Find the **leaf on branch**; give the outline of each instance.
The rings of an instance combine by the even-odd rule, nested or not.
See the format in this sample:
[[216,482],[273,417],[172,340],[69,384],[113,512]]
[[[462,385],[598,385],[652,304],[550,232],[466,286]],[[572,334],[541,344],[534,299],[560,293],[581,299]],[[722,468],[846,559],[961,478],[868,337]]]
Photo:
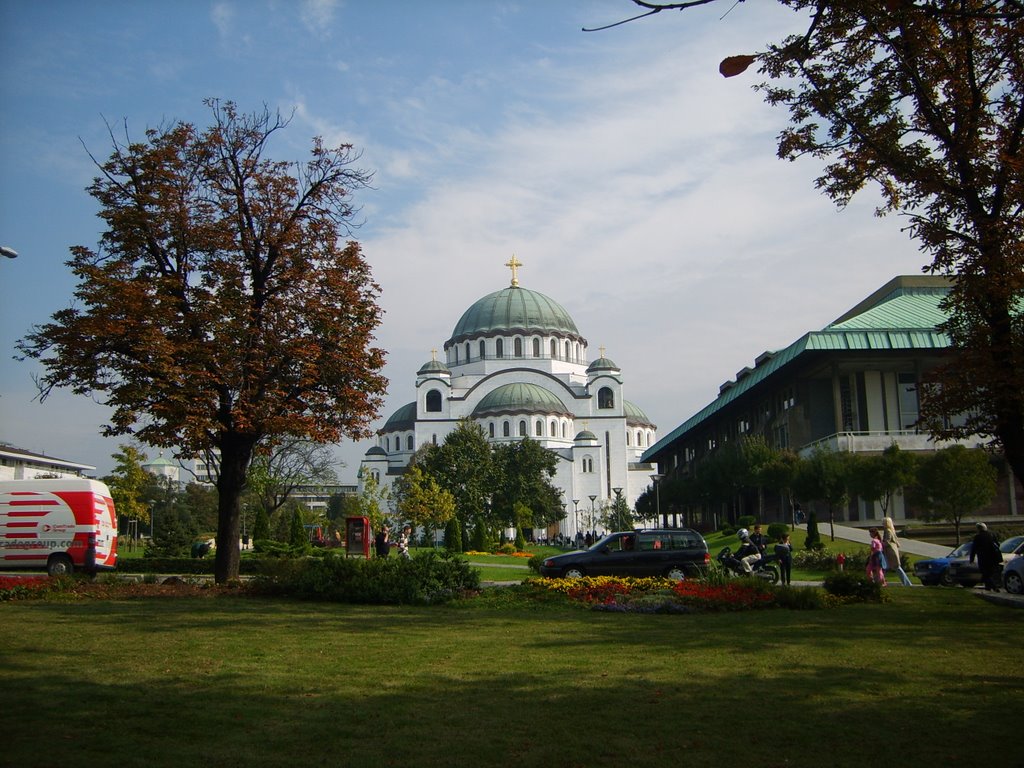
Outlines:
[[757,57],[753,55],[737,55],[728,57],[722,60],[719,67],[720,73],[726,78],[736,76],[745,72]]

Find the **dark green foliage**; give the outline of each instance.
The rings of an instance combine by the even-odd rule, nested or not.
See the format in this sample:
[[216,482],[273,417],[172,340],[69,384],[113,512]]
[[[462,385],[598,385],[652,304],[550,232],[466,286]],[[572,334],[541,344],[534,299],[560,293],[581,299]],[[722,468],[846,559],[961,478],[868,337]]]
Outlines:
[[720,531],[721,535],[726,537],[731,536],[735,534],[735,529],[731,526],[724,526]]
[[253,540],[265,540],[270,539],[270,523],[266,510],[261,507],[257,512],[256,518],[254,523],[253,532]]
[[805,541],[805,548],[810,549],[823,547],[818,530],[816,512],[812,511],[808,516],[807,529],[807,533]]
[[770,541],[777,541],[789,532],[789,527],[783,523],[770,523],[767,529],[767,535]]
[[188,556],[196,531],[189,508],[172,496],[160,501],[152,506],[151,513],[154,524],[153,538],[145,550],[145,557],[171,557]]
[[855,571],[837,571],[826,576],[823,582],[824,589],[831,595],[867,602],[882,602],[881,585],[869,579],[864,575]]
[[757,523],[757,517],[753,515],[740,515],[737,520],[737,528],[750,528]]
[[514,546],[516,551],[525,551],[527,543],[521,528],[517,526],[515,533],[515,539]]
[[454,553],[460,553],[464,551],[461,542],[461,536],[460,525],[458,519],[454,518],[446,522],[444,537],[444,544],[446,551]]
[[288,543],[294,547],[300,547],[308,543],[308,538],[299,512],[296,508],[292,513],[289,530]]
[[464,558],[446,553],[417,552],[412,558],[376,558],[365,560],[332,553],[324,557],[277,561],[277,566],[272,574],[258,580],[257,589],[269,594],[337,602],[372,604],[428,604],[446,602],[468,590],[479,588],[479,576]]
[[812,610],[824,608],[821,590],[802,587],[795,587],[783,585],[776,585],[772,589],[776,605],[781,608],[785,608],[793,610]]
[[548,555],[538,553],[529,558],[527,564],[532,572],[539,574],[539,570],[541,565]]

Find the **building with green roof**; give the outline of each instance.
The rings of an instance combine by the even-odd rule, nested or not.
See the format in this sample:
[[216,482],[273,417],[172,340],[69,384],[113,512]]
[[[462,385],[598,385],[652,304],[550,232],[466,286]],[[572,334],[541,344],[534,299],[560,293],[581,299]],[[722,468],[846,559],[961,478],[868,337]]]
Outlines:
[[[750,436],[762,436],[771,447],[791,449],[808,456],[816,447],[852,452],[879,453],[894,442],[903,450],[931,451],[950,443],[937,444],[918,429],[918,386],[924,375],[949,356],[950,340],[937,328],[946,317],[942,304],[952,284],[946,278],[934,276],[902,276],[894,279],[821,330],[809,332],[781,350],[764,352],[720,386],[717,397],[645,451],[641,460],[658,463],[659,473],[669,478],[698,472],[701,461],[725,444]],[[875,505],[854,499],[841,517],[849,522],[877,522],[880,513]],[[1011,477],[1005,485],[1008,512],[1016,513],[1018,492]],[[898,520],[907,513],[902,499],[895,498],[889,514]],[[775,515],[781,519],[780,500],[774,500]],[[970,440],[963,443],[972,446],[982,441]]]
[[459,318],[444,345],[442,361],[436,354],[416,372],[415,399],[396,410],[379,429],[377,442],[361,461],[360,474],[387,486],[405,470],[414,451],[426,443],[440,444],[465,418],[479,425],[493,443],[535,439],[558,457],[558,469],[551,483],[561,490],[567,517],[547,534],[574,537],[578,531],[599,529],[596,513],[613,499],[618,488],[631,506],[649,484],[653,466],[640,461],[641,453],[657,441],[656,427],[639,407],[624,398],[625,380],[619,367],[601,352],[592,362],[588,356],[588,343],[567,310],[553,298],[520,285],[516,270],[522,265],[514,258],[505,265],[512,269],[512,283],[473,302]]

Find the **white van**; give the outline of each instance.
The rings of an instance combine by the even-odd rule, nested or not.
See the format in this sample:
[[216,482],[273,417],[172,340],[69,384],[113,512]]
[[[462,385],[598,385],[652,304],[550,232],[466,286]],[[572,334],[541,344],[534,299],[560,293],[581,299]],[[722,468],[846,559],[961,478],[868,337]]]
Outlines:
[[90,572],[115,568],[117,557],[117,522],[114,504],[107,486],[99,481],[77,478],[56,479],[0,480],[0,569],[19,568],[45,568],[50,575],[71,574],[76,568]]

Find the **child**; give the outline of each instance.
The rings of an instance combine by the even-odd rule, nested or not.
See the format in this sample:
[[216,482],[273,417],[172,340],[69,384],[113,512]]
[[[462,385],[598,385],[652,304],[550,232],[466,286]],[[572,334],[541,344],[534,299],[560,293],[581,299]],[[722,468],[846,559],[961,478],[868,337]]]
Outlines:
[[780,541],[775,545],[774,550],[779,567],[781,576],[781,582],[788,585],[791,584],[791,576],[792,546],[790,542],[790,535],[786,533],[780,537]]

